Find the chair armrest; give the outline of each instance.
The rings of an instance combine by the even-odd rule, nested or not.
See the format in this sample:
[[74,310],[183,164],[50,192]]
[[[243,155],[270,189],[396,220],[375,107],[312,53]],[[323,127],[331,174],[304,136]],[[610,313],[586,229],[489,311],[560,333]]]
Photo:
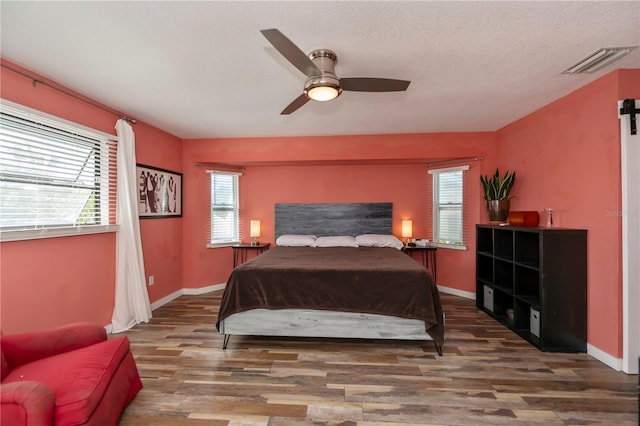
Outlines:
[[75,323],[56,328],[37,332],[15,334],[2,336],[0,341],[3,353],[10,369],[40,359],[88,346],[107,340],[107,335],[104,327],[89,323]]
[[0,410],[0,424],[7,425],[26,425],[31,426],[52,425],[54,416],[55,404],[55,399],[54,392],[48,387],[42,383],[31,381],[19,381],[21,382],[2,383],[0,394],[1,407]]

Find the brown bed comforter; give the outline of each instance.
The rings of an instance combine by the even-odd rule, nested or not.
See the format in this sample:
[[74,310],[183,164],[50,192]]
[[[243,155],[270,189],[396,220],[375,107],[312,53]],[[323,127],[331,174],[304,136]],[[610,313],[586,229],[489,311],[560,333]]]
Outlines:
[[276,247],[243,264],[232,271],[225,288],[216,325],[219,329],[220,320],[236,313],[258,308],[267,309],[313,309],[360,313],[382,314],[425,321],[425,331],[441,346],[444,341],[444,322],[438,290],[429,272],[421,265],[397,249],[387,248],[360,247],[356,248],[340,247],[323,248],[317,247]]

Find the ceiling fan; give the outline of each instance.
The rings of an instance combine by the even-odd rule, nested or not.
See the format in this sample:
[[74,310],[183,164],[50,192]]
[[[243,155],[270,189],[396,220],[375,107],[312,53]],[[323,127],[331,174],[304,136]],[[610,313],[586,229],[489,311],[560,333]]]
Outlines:
[[286,59],[307,76],[302,95],[293,100],[281,113],[281,115],[288,115],[300,108],[310,100],[327,101],[337,98],[343,91],[382,92],[405,91],[409,85],[411,81],[379,78],[338,78],[335,73],[334,68],[337,61],[337,56],[333,51],[326,49],[317,49],[307,55],[277,29],[260,30],[264,36]]

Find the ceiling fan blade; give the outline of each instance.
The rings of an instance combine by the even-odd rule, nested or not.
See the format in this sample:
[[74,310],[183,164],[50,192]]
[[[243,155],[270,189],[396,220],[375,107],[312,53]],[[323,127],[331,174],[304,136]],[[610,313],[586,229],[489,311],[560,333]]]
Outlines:
[[298,97],[287,106],[280,114],[283,115],[287,115],[292,113],[301,107],[309,101],[309,99],[304,93]]
[[409,85],[410,81],[392,79],[376,78],[341,78],[340,80],[343,90],[350,91],[373,92],[382,92],[405,91]]
[[317,76],[322,74],[320,70],[314,65],[307,55],[277,29],[269,29],[265,30],[261,30],[261,32],[265,37],[286,59],[307,76]]

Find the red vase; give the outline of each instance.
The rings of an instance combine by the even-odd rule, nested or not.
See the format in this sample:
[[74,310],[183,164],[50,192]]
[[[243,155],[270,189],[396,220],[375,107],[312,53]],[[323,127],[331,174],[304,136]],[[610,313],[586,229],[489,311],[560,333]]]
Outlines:
[[512,211],[508,216],[507,221],[511,226],[532,227],[537,227],[539,223],[539,213],[536,211]]

